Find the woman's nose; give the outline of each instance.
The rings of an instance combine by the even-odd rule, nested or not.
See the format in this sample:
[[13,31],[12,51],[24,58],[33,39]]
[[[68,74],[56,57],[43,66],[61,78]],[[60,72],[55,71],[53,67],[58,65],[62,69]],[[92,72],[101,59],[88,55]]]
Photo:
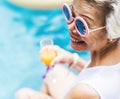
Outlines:
[[68,24],[68,28],[71,32],[76,33],[77,33],[76,28],[75,30],[75,25],[74,20],[72,23]]

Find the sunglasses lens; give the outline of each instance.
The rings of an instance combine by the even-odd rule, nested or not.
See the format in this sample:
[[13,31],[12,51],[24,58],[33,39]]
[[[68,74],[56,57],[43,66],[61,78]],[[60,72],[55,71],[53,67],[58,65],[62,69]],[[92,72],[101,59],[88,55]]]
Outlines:
[[77,19],[75,22],[77,29],[81,35],[85,35],[85,31],[86,29],[84,24],[81,20]]
[[65,7],[64,5],[63,10],[64,14],[67,20],[69,21],[70,20],[70,16],[69,11],[66,5]]

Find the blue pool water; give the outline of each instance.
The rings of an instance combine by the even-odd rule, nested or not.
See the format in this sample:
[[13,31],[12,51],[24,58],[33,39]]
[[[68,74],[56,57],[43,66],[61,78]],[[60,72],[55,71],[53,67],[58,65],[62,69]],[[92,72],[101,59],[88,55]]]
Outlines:
[[[40,90],[40,88],[42,84],[42,75],[44,74],[46,67],[39,60],[39,48],[40,50],[39,43],[40,39],[45,37],[49,37],[53,39],[55,43],[63,48],[72,52],[74,52],[74,50],[70,47],[69,42],[69,36],[66,23],[62,15],[61,9],[41,10],[34,10],[25,8],[21,8],[14,5],[8,3],[4,1],[4,2],[0,1],[0,99],[15,99],[14,96],[16,91],[21,88],[26,87],[32,88],[35,90]],[[89,53],[87,52],[80,52],[79,55],[83,58],[87,60],[89,60]]]

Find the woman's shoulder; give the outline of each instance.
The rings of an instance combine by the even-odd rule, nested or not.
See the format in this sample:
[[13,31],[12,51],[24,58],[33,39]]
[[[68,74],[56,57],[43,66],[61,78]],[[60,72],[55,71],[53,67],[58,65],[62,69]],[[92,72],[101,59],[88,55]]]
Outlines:
[[[110,67],[111,66],[103,66],[103,67],[101,66],[93,68],[87,68],[80,73],[77,79],[73,84],[70,89],[72,90],[67,94],[70,94],[74,96],[74,95],[80,97],[86,95],[86,96],[87,97],[87,96],[91,97],[93,97],[88,99],[92,99],[94,99],[95,96],[95,99],[97,99],[98,97],[98,96],[102,98],[109,99],[113,99],[114,97],[118,97],[115,99],[119,99],[118,98],[120,95],[117,94],[120,92],[120,88],[118,87],[120,82],[120,63],[119,63],[115,65],[114,65]],[[109,90],[113,90],[112,94],[108,94]],[[85,99],[89,98],[83,98]]]
[[57,8],[61,7],[64,2],[69,3],[71,3],[72,0],[8,0],[8,2],[10,2],[14,4],[19,6],[31,8],[36,9],[44,9]]
[[91,87],[86,84],[80,83],[76,85],[67,93],[67,96],[66,94],[65,99],[99,99],[99,96],[95,90]]
[[[94,90],[95,89],[97,93],[98,93],[101,98],[106,97],[105,99],[113,99],[113,97],[117,97],[116,99],[118,99],[118,97],[119,96],[118,94],[120,90],[119,86],[118,88],[120,81],[120,63],[117,64],[109,66],[101,66],[93,68],[89,68],[88,71],[86,68],[86,71],[83,71],[83,74],[79,75],[78,80],[76,83],[77,84],[83,83],[89,85],[87,86],[91,86]],[[113,90],[112,94],[108,94],[109,90]]]

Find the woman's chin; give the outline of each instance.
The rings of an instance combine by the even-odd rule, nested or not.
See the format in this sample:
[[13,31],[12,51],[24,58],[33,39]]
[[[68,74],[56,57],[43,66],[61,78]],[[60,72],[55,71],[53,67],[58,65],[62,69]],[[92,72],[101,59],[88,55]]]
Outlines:
[[70,43],[72,48],[75,50],[80,51],[88,50],[86,48],[86,44],[80,43],[79,44],[71,41],[71,43]]

